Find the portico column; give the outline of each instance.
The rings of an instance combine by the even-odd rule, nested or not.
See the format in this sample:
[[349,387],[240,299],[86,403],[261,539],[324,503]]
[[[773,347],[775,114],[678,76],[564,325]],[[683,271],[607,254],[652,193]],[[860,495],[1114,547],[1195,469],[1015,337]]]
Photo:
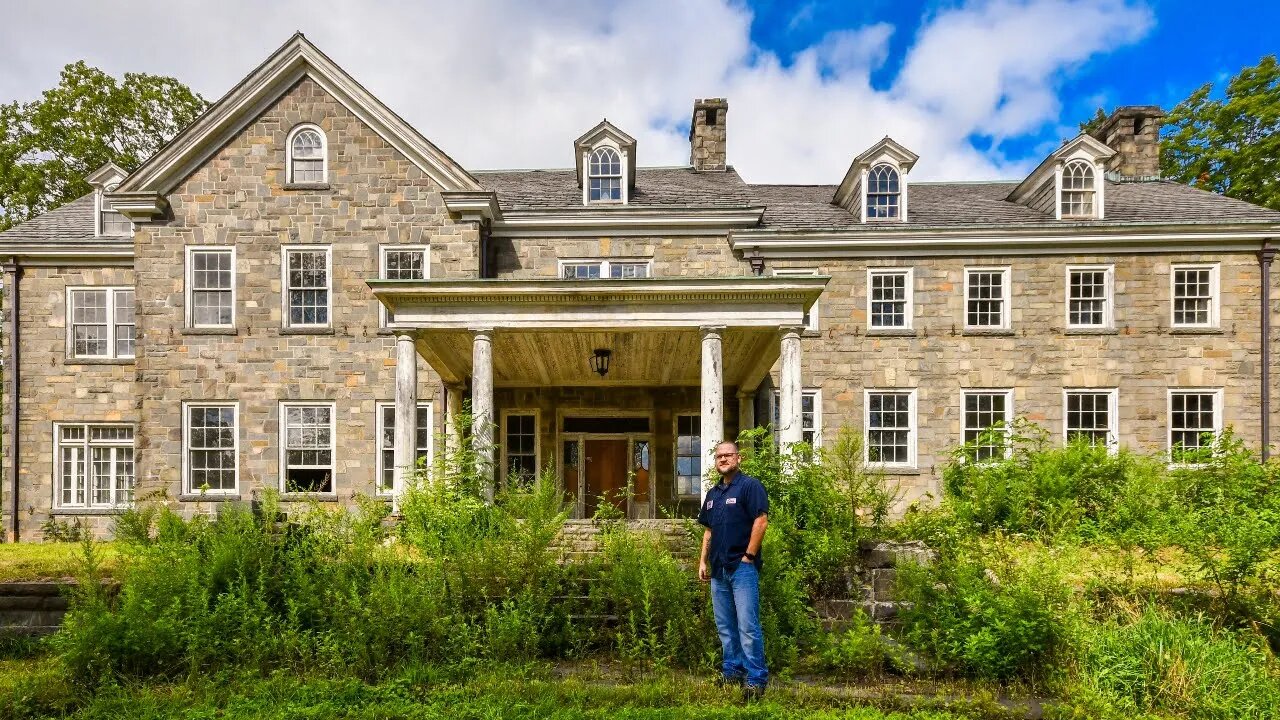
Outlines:
[[417,399],[417,354],[413,337],[407,333],[396,336],[396,372],[394,413],[395,417],[393,444],[393,513],[398,513],[400,497],[415,466],[415,442]]
[[779,396],[779,439],[784,450],[792,445],[801,442],[803,438],[801,397],[802,393],[801,374],[801,327],[782,327],[781,332],[780,348],[781,366]]
[[445,390],[446,396],[445,400],[446,408],[444,419],[445,426],[444,430],[446,458],[456,458],[456,452],[460,449],[461,435],[462,428],[458,427],[457,418],[462,413],[464,400],[463,387],[456,385],[446,385]]
[[494,478],[495,448],[493,436],[494,416],[492,337],[494,331],[490,328],[473,329],[472,410],[472,434],[473,450],[476,457],[477,471],[483,481],[486,500],[492,504],[495,492]]
[[[724,439],[722,341],[723,327],[718,326],[700,327],[702,335],[701,350],[701,409],[700,428],[701,454],[705,477],[707,469],[714,467],[714,447]],[[705,498],[705,482],[700,493]]]
[[755,417],[755,393],[739,390],[737,394],[738,404],[738,431],[740,435],[744,431],[752,429],[756,426]]

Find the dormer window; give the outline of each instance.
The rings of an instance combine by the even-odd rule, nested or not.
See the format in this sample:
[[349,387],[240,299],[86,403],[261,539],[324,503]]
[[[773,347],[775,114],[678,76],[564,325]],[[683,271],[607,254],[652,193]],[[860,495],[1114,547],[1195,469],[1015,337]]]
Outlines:
[[872,168],[868,175],[867,183],[866,216],[868,220],[885,219],[895,219],[899,217],[900,211],[900,183],[898,171],[888,164],[879,164]]
[[313,125],[303,125],[294,129],[290,134],[287,145],[289,157],[287,161],[288,171],[287,184],[322,184],[327,182],[327,156],[325,136],[319,128]]
[[127,236],[132,234],[132,223],[121,214],[109,208],[103,196],[104,193],[114,192],[118,186],[118,183],[113,183],[106,186],[103,193],[99,193],[98,197],[99,211],[99,236]]
[[1066,164],[1062,173],[1060,206],[1061,218],[1081,218],[1092,219],[1096,216],[1095,209],[1095,173],[1092,165],[1082,160],[1075,160]]
[[602,147],[594,150],[591,154],[589,162],[589,201],[594,202],[620,202],[622,198],[622,164],[621,159],[617,151],[610,147]]

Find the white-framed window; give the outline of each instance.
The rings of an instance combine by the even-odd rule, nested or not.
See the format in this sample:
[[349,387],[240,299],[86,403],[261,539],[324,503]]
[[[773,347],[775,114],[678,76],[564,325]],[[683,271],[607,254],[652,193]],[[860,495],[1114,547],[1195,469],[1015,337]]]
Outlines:
[[652,259],[623,259],[562,259],[558,261],[559,278],[563,279],[576,280],[615,279],[639,279],[652,277]]
[[187,247],[187,275],[186,279],[187,297],[187,324],[193,328],[224,328],[235,327],[235,248],[222,246],[214,247]]
[[319,127],[312,124],[305,124],[295,127],[289,134],[286,145],[288,174],[287,184],[321,184],[327,182],[327,142],[325,134]]
[[132,236],[133,229],[132,222],[122,214],[110,208],[107,203],[104,194],[114,192],[118,186],[118,182],[105,186],[96,196],[97,212],[97,236]]
[[184,485],[187,493],[234,494],[238,493],[238,404],[233,402],[193,402],[183,404],[183,447]]
[[393,245],[391,246],[380,246],[381,262],[381,278],[391,280],[426,280],[429,276],[429,246],[409,246]]
[[61,508],[105,508],[124,507],[132,505],[135,481],[134,429],[131,425],[103,424],[54,423],[55,506]]
[[[974,389],[962,391],[962,440],[967,445],[973,444],[972,459],[980,461],[1003,456],[1009,451],[1008,443],[1002,440],[1010,435],[1013,418],[1013,390]],[[993,429],[999,432],[987,432]]]
[[1171,265],[1171,325],[1176,328],[1193,327],[1217,327],[1219,322],[1219,266],[1215,264],[1199,264],[1195,265]]
[[1114,267],[1109,265],[1103,266],[1067,266],[1066,271],[1067,303],[1066,312],[1067,327],[1074,329],[1101,328],[1105,329],[1113,327],[1114,299]]
[[285,493],[309,493],[332,494],[336,492],[334,483],[335,429],[335,404],[331,402],[283,402],[280,406],[281,430],[281,491]]
[[[377,405],[377,431],[379,439],[379,447],[376,489],[377,495],[389,495],[393,492],[395,467],[394,462],[395,402],[384,402]],[[430,466],[433,458],[433,418],[431,402],[417,403],[415,434],[415,461],[421,465]]]
[[675,463],[676,493],[681,496],[700,496],[702,487],[703,458],[701,453],[700,414],[677,414],[675,418],[675,432],[676,442]]
[[[822,409],[820,388],[809,388],[801,390],[801,417],[802,441],[815,448],[821,447]],[[772,407],[772,425],[775,443],[779,442],[780,434],[780,391],[774,389]]]
[[1008,329],[1010,325],[1010,268],[1006,267],[965,268],[965,328],[970,329]]
[[896,219],[900,217],[901,203],[901,194],[900,177],[898,171],[890,165],[881,163],[875,166],[867,173],[866,216],[868,220]]
[[135,357],[135,290],[128,287],[68,287],[66,297],[67,317],[67,355],[72,358],[131,359]]
[[1062,172],[1060,206],[1060,216],[1064,219],[1091,219],[1096,217],[1095,184],[1095,174],[1093,165],[1083,160],[1072,160],[1064,166]]
[[912,328],[913,310],[913,268],[876,269],[868,268],[868,328],[876,329],[908,330]]
[[286,246],[281,249],[285,257],[282,264],[284,292],[284,323],[286,327],[328,327],[331,322],[331,248],[327,246]]
[[1069,442],[1075,438],[1081,437],[1096,445],[1102,445],[1113,451],[1118,447],[1118,388],[1104,389],[1082,388],[1064,390],[1064,441]]
[[526,482],[536,479],[539,471],[539,413],[535,410],[523,410],[518,409],[502,411],[503,459],[504,479],[515,476]]
[[1175,464],[1191,464],[1202,458],[1214,440],[1222,431],[1223,390],[1203,388],[1174,388],[1169,390],[1168,399],[1170,461]]
[[865,389],[864,394],[864,441],[866,462],[886,467],[915,468],[917,454],[916,390],[878,389]]
[[[812,306],[804,312],[802,322],[805,328],[812,331],[820,330],[820,300],[815,300]],[[781,277],[791,276],[793,277],[814,276],[818,274],[818,268],[782,268],[773,270],[773,275]]]
[[605,146],[597,148],[591,152],[588,161],[588,202],[621,202],[623,198],[622,192],[623,164],[620,155],[614,148]]

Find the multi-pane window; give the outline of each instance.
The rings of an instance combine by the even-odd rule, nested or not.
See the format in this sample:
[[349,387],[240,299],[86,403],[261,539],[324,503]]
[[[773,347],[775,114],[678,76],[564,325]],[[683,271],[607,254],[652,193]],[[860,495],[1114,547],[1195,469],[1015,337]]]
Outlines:
[[292,326],[327,326],[329,322],[330,293],[329,248],[320,249],[284,248],[286,260],[285,270],[287,309],[287,325]]
[[422,280],[427,278],[428,254],[426,247],[404,248],[397,248],[383,247],[382,279],[397,280]]
[[535,479],[537,475],[537,415],[530,413],[510,413],[505,416],[505,435],[504,452],[507,477],[517,477],[526,482]]
[[1067,164],[1062,171],[1061,218],[1093,218],[1095,214],[1095,179],[1093,167],[1085,161],[1077,160]]
[[1171,267],[1172,281],[1172,322],[1175,327],[1215,327],[1217,323],[1217,307],[1218,267],[1214,265],[1199,265],[1197,266],[1175,266]]
[[135,354],[135,339],[134,290],[130,288],[70,288],[68,292],[68,305],[70,317],[68,324],[68,347],[69,355],[76,358],[133,358]]
[[610,202],[622,200],[622,164],[621,159],[617,151],[609,147],[602,147],[593,151],[589,158],[589,181],[588,197],[591,202]]
[[1110,267],[1068,267],[1067,272],[1068,286],[1067,325],[1072,328],[1105,328],[1111,326],[1112,280],[1112,272]]
[[[820,301],[816,300],[809,309],[805,310],[802,319],[802,323],[805,328],[812,331],[816,331],[820,329],[819,323],[820,313],[819,307]],[[797,277],[814,276],[818,274],[818,270],[814,268],[784,268],[774,270],[774,275],[780,277],[793,276]]]
[[1065,397],[1064,433],[1068,442],[1078,438],[1086,439],[1091,444],[1114,448],[1118,443],[1117,423],[1118,409],[1116,405],[1117,392],[1113,390],[1066,390]]
[[[802,441],[815,448],[821,445],[821,402],[819,389],[807,389],[801,391],[801,417]],[[773,430],[776,443],[779,439],[779,435],[781,427],[780,416],[780,391],[775,390],[773,397]]]
[[186,431],[185,437],[186,449],[187,491],[192,492],[235,493],[238,488],[237,452],[238,448],[238,417],[237,406],[230,404],[212,405],[189,405],[185,407]]
[[676,490],[679,495],[690,496],[701,495],[703,459],[701,455],[700,416],[696,415],[676,415]]
[[[395,407],[392,402],[378,405],[380,446],[377,494],[389,494],[393,491],[395,470],[394,459]],[[432,423],[431,403],[423,403],[417,405],[415,433],[415,462],[419,465],[429,465],[431,461]]]
[[134,431],[132,427],[123,425],[59,424],[55,426],[57,469],[58,506],[63,508],[116,507],[132,504],[135,480]]
[[978,268],[966,269],[965,294],[966,298],[965,317],[966,328],[978,328],[1003,329],[1008,327],[1009,272],[1007,268]]
[[865,430],[866,436],[865,443],[868,462],[888,465],[911,466],[915,464],[915,424],[914,391],[866,390]]
[[897,170],[888,165],[880,164],[871,169],[868,175],[866,201],[866,218],[871,219],[891,219],[899,217],[900,209],[900,179]]
[[[99,236],[126,236],[132,234],[132,224],[126,217],[109,206],[102,192],[97,197],[99,208]],[[114,192],[119,184],[111,184],[104,188],[104,192]]]
[[578,280],[588,280],[605,278],[614,279],[639,279],[651,277],[651,262],[647,260],[561,260],[560,265],[560,275],[561,279]]
[[302,127],[294,132],[290,140],[289,183],[326,183],[325,167],[326,159],[325,141],[324,136],[318,128],[310,127]]
[[1012,419],[1012,392],[1004,390],[998,391],[964,391],[963,396],[963,442],[970,447],[970,457],[980,461],[1003,455],[1007,448],[1006,439],[1010,430]]
[[873,329],[909,329],[911,325],[911,313],[912,271],[908,269],[880,270],[873,269],[868,271],[869,313],[869,327]]
[[189,323],[191,327],[230,327],[234,325],[234,272],[235,256],[233,248],[192,248],[188,250]]
[[283,422],[283,459],[282,492],[333,493],[334,489],[333,477],[334,469],[334,407],[330,404],[283,404],[282,408]]
[[1200,459],[1211,445],[1215,436],[1221,429],[1221,390],[1171,390],[1169,399],[1170,421],[1170,460],[1175,463],[1194,462]]

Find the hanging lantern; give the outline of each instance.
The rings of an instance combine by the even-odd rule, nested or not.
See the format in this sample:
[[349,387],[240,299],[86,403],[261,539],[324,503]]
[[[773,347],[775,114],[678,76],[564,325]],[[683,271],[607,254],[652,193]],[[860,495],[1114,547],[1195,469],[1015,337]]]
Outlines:
[[592,370],[598,374],[603,378],[609,371],[611,355],[611,350],[605,349],[596,349],[590,360]]

